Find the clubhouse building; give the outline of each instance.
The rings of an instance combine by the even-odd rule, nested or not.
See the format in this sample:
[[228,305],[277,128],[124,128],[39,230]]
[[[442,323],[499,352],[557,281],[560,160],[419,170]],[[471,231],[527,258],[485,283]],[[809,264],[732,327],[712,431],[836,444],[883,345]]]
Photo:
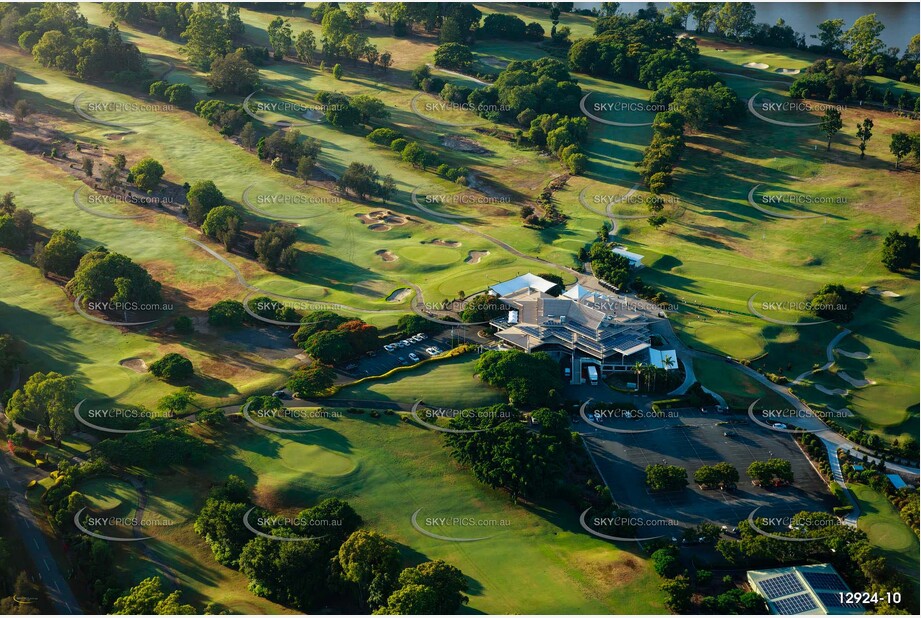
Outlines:
[[619,371],[631,371],[636,362],[650,363],[652,351],[647,319],[618,297],[587,289],[576,283],[557,297],[548,293],[557,285],[533,274],[529,273],[493,286],[489,292],[508,308],[508,312],[490,322],[497,329],[496,336],[510,346],[527,352],[545,351],[558,360],[571,362],[571,384],[584,384],[587,367],[594,366],[590,373],[598,372],[603,375]]

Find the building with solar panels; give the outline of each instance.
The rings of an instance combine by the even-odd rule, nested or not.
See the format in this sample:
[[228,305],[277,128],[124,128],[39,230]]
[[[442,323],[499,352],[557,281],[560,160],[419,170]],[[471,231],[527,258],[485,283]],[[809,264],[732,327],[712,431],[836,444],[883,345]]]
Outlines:
[[850,614],[864,614],[865,610],[861,604],[847,602],[847,594],[851,591],[834,567],[828,564],[819,564],[762,570],[755,570],[747,572],[747,579],[753,590],[764,597],[772,614],[784,615],[807,614],[841,615]]

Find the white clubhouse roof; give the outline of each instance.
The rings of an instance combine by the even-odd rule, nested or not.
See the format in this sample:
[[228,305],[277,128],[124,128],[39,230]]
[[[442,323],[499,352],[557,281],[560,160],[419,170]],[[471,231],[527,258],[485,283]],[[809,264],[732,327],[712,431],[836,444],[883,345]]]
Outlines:
[[561,296],[572,299],[577,301],[582,299],[592,293],[591,291],[576,283],[568,290],[561,295]]
[[549,281],[531,273],[527,273],[510,280],[497,284],[489,288],[497,295],[502,297],[524,289],[533,290],[546,293],[556,285],[556,283]]
[[614,254],[620,255],[628,259],[631,263],[636,264],[640,264],[644,256],[639,254],[628,251],[626,248],[620,247],[616,247],[611,250]]
[[[658,368],[669,369],[677,369],[677,355],[675,350],[657,350],[649,347],[650,364]],[[669,357],[674,362],[670,367],[665,364],[665,357]]]

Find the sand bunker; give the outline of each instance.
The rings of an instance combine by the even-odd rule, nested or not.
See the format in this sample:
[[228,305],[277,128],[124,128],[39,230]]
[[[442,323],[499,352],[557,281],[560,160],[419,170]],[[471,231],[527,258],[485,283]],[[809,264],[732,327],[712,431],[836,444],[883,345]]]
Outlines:
[[455,151],[468,152],[482,154],[490,152],[476,141],[466,137],[457,135],[445,135],[440,138],[443,145]]
[[746,68],[760,69],[764,70],[769,68],[769,65],[764,63],[749,62],[742,65]]
[[881,296],[888,298],[899,298],[901,295],[895,292],[888,290],[880,290],[872,285],[871,287],[865,288],[866,293],[874,295]]
[[113,141],[120,141],[125,137],[134,133],[129,131],[130,132],[110,133],[105,135],[106,139]]
[[377,219],[371,217],[366,214],[360,213],[353,216],[360,219],[364,224],[369,224],[376,223]]
[[835,395],[846,396],[848,393],[848,391],[843,389],[830,389],[820,384],[814,384],[815,388],[821,392],[828,395]]
[[388,231],[392,229],[389,225],[383,224],[373,224],[368,226],[368,229],[375,232],[383,232]]
[[389,302],[400,302],[412,293],[410,288],[399,288],[393,291],[386,299]]
[[871,385],[875,384],[875,381],[867,379],[861,379],[855,378],[851,376],[844,371],[837,371],[837,376],[844,380],[856,388],[862,388]]
[[475,264],[479,263],[482,259],[489,255],[489,251],[470,251],[464,261],[468,264]]
[[461,242],[450,240],[434,239],[429,244],[448,247],[456,248],[461,246]]
[[786,75],[798,75],[801,71],[798,69],[777,68],[774,72]]
[[322,121],[325,117],[324,113],[318,110],[309,109],[301,116],[305,119],[314,122]]
[[405,218],[400,216],[393,215],[389,215],[382,218],[383,221],[388,224],[393,225],[403,225],[407,222]]
[[864,352],[851,352],[836,348],[834,351],[840,355],[850,358],[863,360],[871,358],[869,354]]
[[385,262],[394,262],[400,258],[387,249],[380,249],[375,251],[375,255],[381,258]]
[[129,358],[119,361],[119,365],[127,368],[137,373],[145,373],[148,369],[145,361],[136,357],[132,357],[134,358]]
[[495,57],[487,56],[480,59],[482,63],[488,66],[496,68],[503,69],[509,64],[508,62]]

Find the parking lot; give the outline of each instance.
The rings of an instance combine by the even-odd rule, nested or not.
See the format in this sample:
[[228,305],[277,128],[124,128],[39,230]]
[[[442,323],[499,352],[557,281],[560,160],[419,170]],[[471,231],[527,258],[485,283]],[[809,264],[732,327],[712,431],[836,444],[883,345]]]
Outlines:
[[[617,504],[630,511],[631,515],[649,521],[674,521],[673,525],[658,525],[644,528],[639,535],[676,534],[677,527],[686,528],[706,521],[722,526],[735,527],[755,509],[760,507],[757,517],[788,517],[802,510],[829,511],[835,503],[824,482],[801,452],[790,435],[771,431],[755,425],[747,417],[697,409],[676,409],[677,418],[603,419],[604,427],[633,430],[656,429],[645,433],[615,433],[593,428],[581,420],[575,426],[582,434]],[[761,488],[752,485],[746,471],[751,462],[774,457],[791,461],[795,482],[792,486],[777,488]],[[645,485],[645,467],[651,464],[678,465],[687,471],[689,484],[683,491],[651,493]],[[693,481],[694,472],[703,465],[710,465],[726,461],[739,470],[740,480],[733,491],[702,490]]]
[[427,353],[425,348],[438,347],[442,352],[446,352],[452,348],[450,334],[430,336],[420,340],[412,342],[406,347],[395,347],[391,352],[382,347],[374,351],[374,356],[365,356],[345,368],[340,368],[341,372],[352,377],[359,378],[372,375],[381,375],[398,366],[414,364],[419,361],[412,360],[409,355],[414,353],[420,361],[430,358],[431,354]]

